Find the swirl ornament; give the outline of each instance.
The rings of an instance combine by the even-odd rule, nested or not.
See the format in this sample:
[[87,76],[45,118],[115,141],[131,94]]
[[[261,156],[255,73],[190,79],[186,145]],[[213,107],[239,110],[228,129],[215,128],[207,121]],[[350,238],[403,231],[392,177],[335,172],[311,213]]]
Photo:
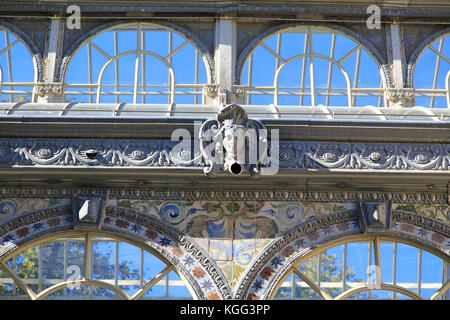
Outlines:
[[420,153],[416,155],[414,159],[417,163],[422,164],[424,164],[428,162],[429,160],[428,156],[424,155],[426,154]]
[[140,160],[144,158],[145,156],[145,152],[141,150],[135,150],[131,152],[131,158],[134,160]]
[[178,224],[184,220],[184,214],[183,216],[182,211],[180,208],[177,204],[170,203],[165,205],[161,208],[160,214],[163,219],[168,222],[174,225]]
[[7,220],[11,218],[16,214],[18,207],[16,203],[10,200],[5,200],[0,202],[0,221],[2,221]]
[[41,159],[47,159],[51,157],[52,153],[49,148],[41,148],[36,152],[36,156]]
[[282,210],[280,214],[279,215],[280,222],[284,224],[289,226],[293,226],[297,224],[303,220],[303,211],[301,207],[294,205],[289,205],[284,208],[280,210]]
[[331,152],[327,152],[323,154],[323,159],[327,162],[331,162],[335,161],[336,157],[337,156],[333,153]]

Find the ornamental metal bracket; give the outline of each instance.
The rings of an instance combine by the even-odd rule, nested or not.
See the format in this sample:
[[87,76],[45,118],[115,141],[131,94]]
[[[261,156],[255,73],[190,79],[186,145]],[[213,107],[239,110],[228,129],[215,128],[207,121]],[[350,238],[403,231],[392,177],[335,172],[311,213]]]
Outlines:
[[256,177],[260,175],[261,167],[267,165],[267,150],[268,144],[267,135],[267,131],[262,123],[256,120],[248,119],[247,114],[243,108],[235,104],[231,104],[223,108],[218,114],[216,120],[211,119],[204,122],[200,130],[200,149],[205,166],[204,173],[208,176],[213,176],[221,170],[226,171],[234,175],[239,175],[247,171],[252,177]]
[[63,91],[63,87],[62,83],[48,83],[44,82],[42,83],[37,83],[35,87],[35,91],[38,96],[43,97],[47,95],[52,94],[56,96],[60,96],[61,95]]
[[393,89],[388,89],[387,92],[387,97],[391,103],[392,102],[395,105],[399,107],[408,107],[413,105],[411,104],[414,99],[414,95],[415,95],[414,89],[410,88],[395,88]]
[[72,199],[72,205],[74,228],[76,230],[80,230],[89,231],[98,230],[104,214],[106,205],[107,195],[84,196],[86,195],[74,195]]
[[386,231],[390,229],[391,211],[391,201],[386,201],[384,202],[360,202],[361,218],[361,225],[365,233],[366,232],[373,232]]

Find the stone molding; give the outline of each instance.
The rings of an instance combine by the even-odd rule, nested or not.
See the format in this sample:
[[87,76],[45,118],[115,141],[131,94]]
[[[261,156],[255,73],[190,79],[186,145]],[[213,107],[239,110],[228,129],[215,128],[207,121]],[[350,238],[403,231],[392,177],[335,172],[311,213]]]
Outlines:
[[[91,167],[178,167],[205,167],[199,150],[193,155],[188,151],[184,150],[179,155],[171,150],[180,142],[167,140],[99,139],[32,139],[2,138],[0,142],[0,167],[26,166],[25,167],[45,166],[78,167],[84,166]],[[359,171],[366,169],[396,171],[400,170],[413,171],[419,170],[438,171],[450,171],[450,144],[381,143],[367,143],[359,142],[351,143],[331,141],[281,141],[279,147],[279,162],[280,170],[286,169],[302,170],[315,169],[328,171],[332,169],[351,169]]]
[[99,195],[108,195],[109,199],[134,199],[157,200],[212,201],[289,201],[322,202],[355,203],[362,201],[366,201],[370,202],[377,201],[391,201],[392,203],[413,204],[450,204],[450,196],[446,193],[406,192],[373,192],[351,191],[301,191],[281,190],[277,191],[269,190],[223,190],[219,191],[211,190],[197,190],[193,191],[187,190],[147,189],[125,189],[79,188],[31,188],[27,187],[19,188],[8,188],[4,187],[0,189],[0,197],[5,198],[69,198],[75,194],[83,194],[92,196]]

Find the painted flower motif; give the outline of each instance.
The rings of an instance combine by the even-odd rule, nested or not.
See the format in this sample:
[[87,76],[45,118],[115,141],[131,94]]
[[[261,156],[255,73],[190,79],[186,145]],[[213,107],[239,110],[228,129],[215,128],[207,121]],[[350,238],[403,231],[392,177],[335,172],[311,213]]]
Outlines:
[[37,231],[44,228],[44,223],[38,222],[40,223],[37,223],[32,226],[34,231]]
[[262,284],[263,280],[257,280],[253,283],[252,288],[253,290],[254,288],[256,293],[257,292],[261,289],[262,289]]
[[320,236],[318,232],[314,232],[312,233],[307,236],[310,241],[317,241],[315,240],[319,239]]
[[444,242],[446,238],[442,235],[437,233],[433,233],[432,236],[432,240],[439,243],[443,243]]
[[166,237],[160,237],[158,243],[162,246],[164,247],[172,245],[171,244],[172,240]]
[[136,224],[134,224],[131,226],[131,230],[135,232],[140,234],[140,231],[144,229],[143,228]]
[[426,229],[422,228],[419,228],[417,231],[417,232],[420,236],[427,237],[429,233]]
[[276,257],[271,260],[271,264],[275,269],[280,265],[281,265],[282,262],[280,258],[278,257]]
[[14,241],[15,239],[14,240],[14,235],[10,234],[6,236],[2,239],[3,244],[4,243],[9,242],[11,241]]
[[25,228],[22,228],[16,231],[17,236],[22,237],[26,237],[29,233],[29,228],[27,227],[23,227]]
[[207,297],[208,300],[221,300],[220,296],[216,293],[218,292],[214,292],[210,293]]
[[54,219],[49,219],[47,222],[47,224],[51,227],[52,227],[56,226],[60,224],[60,219],[58,218],[52,218]]
[[412,232],[414,231],[414,227],[408,224],[402,224],[401,227],[402,230],[406,232]]
[[205,275],[206,274],[204,270],[200,267],[195,267],[197,268],[194,268],[192,272],[194,276],[198,279],[203,278]]
[[295,246],[297,246],[297,249],[301,249],[299,248],[304,247],[305,243],[305,239],[300,239],[295,242]]
[[206,290],[204,291],[208,291],[212,289],[213,287],[213,286],[210,280],[205,280],[202,285],[202,288]]
[[184,252],[183,251],[179,246],[175,246],[174,248],[173,246],[172,252],[175,256],[180,257],[182,255],[183,255]]
[[340,231],[344,231],[348,229],[349,227],[349,223],[347,222],[343,222],[338,224],[337,223],[336,228]]
[[262,271],[260,275],[262,278],[268,280],[272,275],[273,274],[273,270],[269,267],[265,267]]
[[183,261],[184,264],[189,267],[190,266],[194,264],[194,261],[192,257],[191,256],[187,256]]
[[147,238],[151,239],[152,240],[156,239],[158,235],[158,233],[152,230],[148,229],[147,229],[145,233]]
[[115,223],[116,226],[120,228],[128,228],[129,224],[129,222],[119,219],[117,219]]
[[287,246],[281,253],[283,256],[287,258],[287,257],[291,256],[294,252],[294,248],[291,246]]
[[259,300],[259,296],[255,295],[257,294],[252,293],[247,296],[247,300]]

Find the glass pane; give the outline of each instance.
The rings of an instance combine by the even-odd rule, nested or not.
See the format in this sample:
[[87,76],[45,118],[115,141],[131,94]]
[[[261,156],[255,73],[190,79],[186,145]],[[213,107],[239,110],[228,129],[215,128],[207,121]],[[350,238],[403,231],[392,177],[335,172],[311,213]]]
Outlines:
[[116,294],[114,291],[101,287],[83,285],[70,288],[64,288],[57,291],[44,298],[44,300],[103,300],[120,299],[124,298],[120,295]]
[[[169,274],[169,295],[171,298],[180,299],[192,299],[191,295],[189,291],[182,280],[175,271],[171,271]],[[204,280],[202,284],[203,288],[209,287],[212,285],[211,280]]]
[[[8,261],[8,265],[23,279],[38,279],[39,271],[39,254],[40,250],[39,246],[35,246],[28,249],[21,253],[15,258],[13,258]],[[33,282],[36,283],[36,281]]]
[[93,267],[92,278],[95,279],[106,279],[114,281],[115,277],[115,270],[116,248],[116,242],[110,241],[94,241],[92,251],[92,263]]
[[400,243],[398,243],[397,250],[396,277],[396,284],[417,293],[418,283],[418,261],[419,249],[411,246]]
[[140,248],[128,243],[124,242],[119,242],[118,272],[118,276],[120,288],[129,294],[132,295],[137,292],[140,288],[141,252]]
[[291,273],[281,285],[274,297],[274,299],[291,299],[293,298],[292,294],[293,290],[293,286],[292,282],[293,274]]
[[344,265],[343,261],[344,245],[339,246],[328,249],[320,254],[320,285],[321,289],[333,297],[335,297],[342,292],[343,286],[343,269]]
[[306,282],[305,282],[296,274],[294,274],[294,281],[295,281],[293,285],[294,290],[294,294],[293,299],[297,299],[318,300],[323,298],[315,291],[315,290],[308,286]]
[[358,286],[363,283],[367,283],[368,278],[369,250],[369,243],[347,243],[347,259],[346,263],[347,267],[346,272],[346,288]]
[[421,282],[421,296],[427,299],[431,298],[434,293],[442,287],[443,283],[443,260],[440,258],[428,252],[423,250],[422,253],[422,259]]
[[0,299],[11,299],[14,295],[14,281],[5,273],[0,269]]
[[394,243],[381,242],[380,245],[380,252],[381,266],[383,281],[384,283],[393,284],[393,272],[394,250]]
[[144,278],[144,283],[146,283],[150,281],[162,271],[166,266],[166,264],[154,255],[148,252],[144,252],[144,270],[143,274]]
[[[376,300],[390,300],[394,299],[394,292],[386,290],[367,290],[369,291],[364,291],[357,293],[353,294],[345,299],[365,300],[369,299]],[[395,292],[395,296],[399,299],[406,300],[410,300],[411,298],[405,295],[398,293]]]

